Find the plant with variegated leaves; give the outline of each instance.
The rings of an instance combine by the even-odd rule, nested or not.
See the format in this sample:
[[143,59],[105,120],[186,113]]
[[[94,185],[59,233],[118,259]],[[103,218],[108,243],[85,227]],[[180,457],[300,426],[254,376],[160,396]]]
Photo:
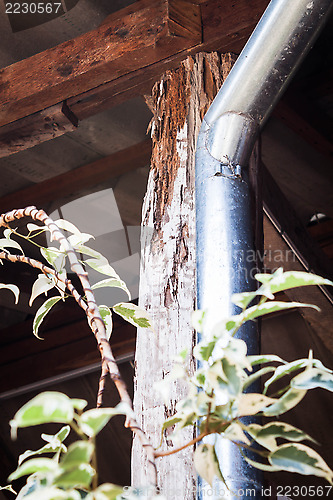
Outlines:
[[[333,472],[316,451],[302,443],[313,438],[289,424],[275,420],[264,425],[244,423],[243,417],[252,416],[278,417],[297,405],[303,398],[308,390],[317,387],[333,391],[333,373],[310,353],[308,358],[288,363],[276,355],[248,356],[246,342],[235,336],[244,323],[277,311],[299,307],[317,307],[312,305],[273,300],[276,293],[295,287],[310,285],[333,285],[330,281],[308,273],[276,271],[273,275],[263,274],[255,276],[261,285],[256,291],[233,295],[233,302],[242,309],[239,314],[223,319],[211,329],[205,328],[205,311],[196,311],[193,315],[193,327],[203,335],[193,352],[199,366],[193,374],[188,374],[186,366],[187,352],[180,353],[172,371],[159,385],[166,397],[168,386],[176,379],[182,378],[188,385],[188,396],[177,404],[177,413],[165,421],[162,431],[174,426],[173,437],[179,438],[182,429],[190,425],[197,427],[197,437],[177,448],[166,452],[154,450],[136,421],[131,402],[115,362],[108,342],[112,329],[112,310],[136,326],[152,328],[148,315],[132,303],[121,303],[114,306],[97,306],[93,291],[102,287],[118,287],[129,295],[126,285],[102,255],[85,245],[91,236],[81,232],[69,222],[62,220],[54,222],[42,211],[29,207],[24,210],[16,210],[0,217],[0,226],[4,227],[4,238],[0,240],[0,259],[16,262],[23,262],[41,271],[31,290],[30,306],[39,295],[55,290],[56,294],[45,301],[36,312],[33,327],[34,334],[39,338],[39,328],[46,315],[56,303],[71,296],[85,312],[101,351],[102,367],[97,408],[84,411],[87,401],[69,398],[63,394],[54,392],[42,393],[22,407],[11,421],[12,433],[16,435],[17,428],[53,422],[65,425],[53,436],[42,434],[45,445],[36,451],[28,450],[20,456],[18,467],[10,476],[11,481],[28,475],[26,484],[17,496],[17,500],[81,500],[164,499],[156,490],[155,458],[175,453],[186,447],[197,444],[194,454],[194,463],[198,472],[211,485],[215,477],[224,482],[213,443],[204,441],[208,435],[217,435],[236,444],[251,465],[265,471],[283,470],[322,477],[333,485]],[[125,414],[126,425],[136,432],[147,452],[153,472],[153,484],[145,489],[123,488],[108,483],[98,486],[95,458],[95,437],[115,414]],[[27,223],[27,234],[20,236],[39,247],[44,263],[25,256],[17,240],[19,232],[10,226],[10,222],[27,216],[42,224]],[[120,403],[114,408],[101,408],[104,380],[108,371],[114,380],[120,396]],[[35,239],[42,232],[50,232],[51,240],[58,241],[58,246],[40,246]],[[91,286],[87,277],[87,266],[107,277]],[[66,270],[67,260],[72,272],[78,276],[82,288],[81,295],[69,279]],[[262,393],[250,393],[252,384],[269,374]],[[284,388],[274,395],[270,393],[273,384],[286,376],[290,376]],[[72,428],[80,439],[67,448],[64,441]],[[1,284],[0,288],[7,288],[13,292],[17,302],[20,290],[13,284]],[[258,460],[251,459],[245,454],[247,449],[258,455]],[[14,492],[10,485],[2,489]],[[71,234],[66,239],[61,230]]]
[[[323,477],[333,486],[333,472],[317,452],[302,442],[314,440],[301,430],[277,420],[262,425],[258,423],[247,424],[242,417],[278,417],[294,407],[303,399],[308,390],[318,387],[333,391],[333,373],[318,360],[314,359],[311,349],[308,358],[287,362],[276,355],[247,355],[247,344],[235,336],[244,323],[274,312],[301,307],[311,307],[319,310],[316,306],[294,302],[282,302],[273,299],[276,293],[296,287],[311,285],[333,285],[332,281],[304,272],[284,272],[279,268],[274,274],[257,274],[256,279],[262,284],[256,291],[235,294],[231,300],[242,309],[239,314],[223,319],[211,329],[205,328],[205,311],[196,311],[193,315],[193,325],[203,337],[194,349],[194,355],[198,362],[198,368],[192,376],[187,372],[186,363],[187,353],[183,352],[178,358],[171,373],[156,387],[166,396],[166,387],[176,379],[183,379],[188,384],[188,396],[178,403],[176,413],[165,421],[162,431],[174,426],[173,434],[168,434],[168,439],[180,439],[182,429],[190,425],[197,426],[197,437],[190,442],[166,452],[160,452],[156,456],[170,455],[187,446],[199,443],[194,453],[194,463],[198,473],[211,485],[216,477],[225,483],[211,438],[205,443],[206,435],[217,435],[234,443],[241,450],[245,460],[253,466],[264,471],[287,471]],[[263,376],[269,374],[262,393],[251,392],[251,386]],[[275,394],[271,394],[272,384],[288,376],[288,382]],[[247,449],[258,456],[258,460],[247,457]]]
[[[57,392],[43,392],[24,405],[16,414],[10,423],[13,437],[16,437],[17,429],[48,423],[60,423],[65,425],[54,435],[40,435],[47,444],[36,450],[27,450],[19,457],[17,469],[10,475],[9,480],[13,481],[28,475],[26,483],[15,499],[40,500],[114,500],[135,500],[155,497],[155,488],[149,487],[139,490],[132,488],[125,488],[109,483],[98,485],[95,450],[95,439],[97,435],[108,423],[113,416],[121,414],[125,415],[129,418],[134,418],[133,412],[126,403],[121,402],[114,408],[97,408],[84,411],[87,404],[86,400],[69,398],[65,394]],[[67,448],[64,442],[71,430],[75,432],[78,439]],[[4,488],[15,493],[12,486]],[[160,495],[158,500],[164,500]]]
[[[104,256],[86,245],[92,236],[81,232],[71,223],[62,219],[54,221],[42,210],[37,210],[34,206],[19,210],[14,210],[0,216],[0,226],[4,229],[3,236],[0,240],[0,260],[4,261],[24,263],[41,271],[33,285],[29,303],[31,307],[36,298],[44,293],[53,292],[53,296],[46,299],[35,314],[33,325],[33,334],[40,339],[39,330],[44,318],[57,303],[72,297],[84,311],[89,325],[96,339],[100,351],[102,371],[100,378],[96,409],[83,412],[86,402],[82,400],[70,399],[62,393],[42,393],[18,411],[11,423],[13,432],[18,428],[50,422],[69,424],[83,441],[79,441],[67,449],[62,442],[68,434],[69,427],[65,427],[54,436],[47,436],[48,444],[36,451],[27,451],[20,459],[21,463],[16,471],[9,477],[14,480],[28,474],[27,485],[21,491],[17,498],[29,497],[29,500],[55,500],[59,499],[76,500],[83,497],[89,500],[108,500],[118,498],[122,489],[113,485],[105,485],[97,486],[97,473],[94,464],[95,449],[94,442],[95,436],[114,414],[123,413],[126,417],[125,426],[130,428],[138,437],[145,448],[150,462],[154,465],[154,449],[137,422],[132,409],[132,402],[120,373],[108,341],[112,331],[112,311],[118,314],[131,324],[151,329],[151,323],[147,313],[132,303],[119,303],[110,307],[106,305],[97,305],[93,290],[104,287],[120,288],[130,297],[128,289]],[[108,373],[119,392],[120,402],[116,408],[101,408],[105,379]],[[38,247],[41,255],[40,260],[33,259],[25,255],[22,247],[18,241],[19,238]],[[91,286],[87,271],[89,267],[105,277]],[[9,289],[18,301],[20,291],[16,284],[1,284],[0,288]],[[12,223],[29,217],[25,232],[12,227]],[[40,245],[38,237],[43,233],[48,233],[50,241],[58,246]],[[80,282],[79,289],[67,276],[66,266]],[[126,498],[140,498],[141,493],[134,489],[126,491]],[[55,452],[53,458],[33,458],[25,461],[29,456]],[[153,466],[153,488],[154,493],[156,486],[156,470]],[[7,491],[13,491],[11,486],[6,486]],[[63,231],[70,235],[66,238]]]

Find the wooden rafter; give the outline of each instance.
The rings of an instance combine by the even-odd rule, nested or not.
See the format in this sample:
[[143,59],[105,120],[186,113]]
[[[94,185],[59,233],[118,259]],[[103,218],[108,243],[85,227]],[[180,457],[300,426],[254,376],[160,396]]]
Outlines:
[[[203,51],[217,50],[239,52],[267,5],[269,0],[240,0],[236,3],[230,0],[210,0],[204,3],[181,0],[140,0],[134,4],[113,14],[98,28],[88,33],[0,70],[0,128],[0,145],[10,147],[13,141],[21,145],[19,150],[32,146],[27,139],[29,126],[35,131],[40,129],[40,142],[48,139],[45,133],[45,120],[50,108],[65,101],[73,116],[80,120],[133,96],[149,92],[152,84],[168,69],[175,67],[188,55]],[[40,113],[43,109],[44,113],[42,121]],[[47,125],[54,124],[51,119]],[[15,152],[15,146],[10,152]]]

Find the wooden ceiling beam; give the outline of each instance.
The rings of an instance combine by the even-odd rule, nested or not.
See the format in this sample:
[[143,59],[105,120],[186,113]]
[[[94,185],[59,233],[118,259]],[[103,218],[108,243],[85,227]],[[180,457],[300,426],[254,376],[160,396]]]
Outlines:
[[[132,97],[149,92],[152,85],[166,70],[177,66],[182,59],[201,51],[239,52],[268,4],[269,0],[209,0],[204,3],[197,0],[141,0],[113,14],[97,29],[0,70],[0,145],[7,146],[7,153],[15,152],[31,146],[29,138],[29,125],[35,142],[43,142],[49,138],[45,132],[45,126],[55,121],[46,120],[53,106],[66,104],[74,119],[84,119]],[[70,118],[67,126],[74,126]],[[43,109],[43,117],[39,116]],[[58,135],[62,132],[57,129]]]
[[33,185],[27,188],[9,194],[0,198],[0,212],[3,213],[17,207],[18,203],[22,207],[34,205],[41,209],[52,200],[63,198],[78,193],[84,189],[88,189],[113,177],[115,177],[144,166],[148,164],[151,156],[151,141],[147,140],[88,164]]
[[201,24],[199,7],[180,0],[142,0],[110,16],[107,22],[96,29],[52,48],[9,66],[1,70],[1,97],[0,126],[2,126],[56,104],[76,95],[103,84],[117,79],[126,74],[146,66],[158,60],[201,42]]

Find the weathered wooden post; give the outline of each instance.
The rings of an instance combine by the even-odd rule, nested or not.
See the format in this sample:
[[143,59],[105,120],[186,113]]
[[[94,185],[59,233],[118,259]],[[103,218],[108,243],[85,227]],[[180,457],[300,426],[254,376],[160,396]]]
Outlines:
[[[202,118],[231,68],[234,58],[229,54],[221,56],[216,53],[207,54],[201,53],[182,62],[177,70],[168,72],[155,84],[149,103],[154,115],[151,125],[151,132],[153,144],[150,173],[143,208],[143,232],[139,305],[147,310],[153,318],[155,333],[139,329],[136,349],[135,409],[143,428],[151,438],[154,446],[159,447],[161,427],[164,420],[175,412],[176,403],[184,394],[185,388],[176,383],[171,391],[169,403],[165,405],[162,398],[153,388],[154,382],[161,380],[170,372],[174,357],[184,348],[190,352],[195,340],[195,333],[191,326],[191,313],[195,307],[195,217],[194,194],[194,162],[195,144]],[[196,477],[192,461],[193,448],[187,448],[180,453],[157,459],[159,485],[168,499],[193,500],[196,496]],[[134,441],[132,457],[132,476],[134,485],[143,485],[147,481],[145,477],[147,466],[144,453],[138,442]],[[168,437],[161,448],[171,450],[175,445]],[[193,438],[193,430],[189,427],[184,434],[184,442]],[[193,359],[189,359],[189,369],[193,368]]]

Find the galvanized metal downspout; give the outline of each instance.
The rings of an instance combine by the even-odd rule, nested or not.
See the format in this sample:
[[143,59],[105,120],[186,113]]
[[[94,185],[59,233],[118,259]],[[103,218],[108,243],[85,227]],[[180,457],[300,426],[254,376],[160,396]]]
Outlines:
[[[253,263],[250,257],[253,250],[253,239],[250,216],[250,198],[247,167],[253,146],[260,130],[314,41],[333,6],[332,0],[272,0],[224,84],[204,118],[198,139],[196,157],[197,274],[198,308],[208,310],[207,329],[222,317],[236,312],[230,300],[233,293],[253,289]],[[224,475],[231,488],[237,495],[229,494],[229,498],[249,498],[254,487],[257,491],[256,498],[261,498],[260,492],[262,485],[261,474],[247,464],[234,446],[218,438],[217,451]],[[239,336],[247,341],[250,353],[258,352],[257,332],[254,324],[244,326]],[[215,497],[209,493],[209,498],[219,498],[222,486],[218,484]],[[206,498],[199,484],[198,498]]]

